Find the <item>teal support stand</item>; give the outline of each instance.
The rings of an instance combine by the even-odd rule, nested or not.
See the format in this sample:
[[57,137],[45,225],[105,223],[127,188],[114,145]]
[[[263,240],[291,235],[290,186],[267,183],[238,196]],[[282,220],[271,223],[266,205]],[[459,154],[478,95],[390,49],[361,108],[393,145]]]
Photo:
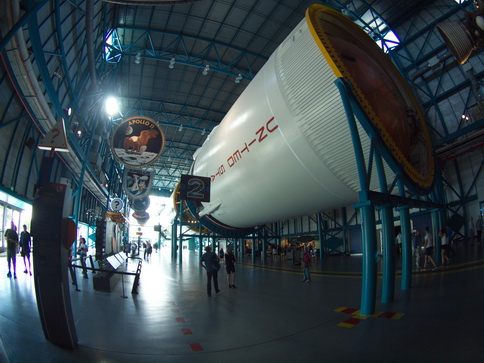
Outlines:
[[[320,211],[317,214],[317,224],[318,236],[320,243],[319,256],[320,260],[322,260],[324,255],[323,251],[324,251],[325,238],[323,228],[323,222]],[[345,253],[346,255],[346,251],[345,249]]]
[[251,260],[252,264],[255,264],[256,247],[256,239],[254,236],[252,239],[252,247]]
[[182,253],[183,235],[183,227],[182,218],[183,216],[181,211],[180,214],[180,218],[179,225],[180,229],[179,230],[179,237],[177,246],[176,251],[177,254],[178,252],[178,260],[181,265],[182,261]]
[[264,235],[262,241],[261,259],[261,261],[264,265],[266,263],[267,251],[267,231],[264,227],[264,232],[263,230]]
[[376,289],[377,275],[377,265],[376,260],[377,256],[376,239],[375,216],[374,207],[368,202],[360,208],[362,216],[363,257],[362,293],[360,313],[367,316],[373,314],[375,310]]
[[347,212],[345,207],[344,207],[342,208],[341,209],[341,216],[343,231],[343,246],[344,254],[347,255],[348,247],[347,249],[348,244],[347,237],[346,229],[347,225]]
[[383,273],[382,294],[381,303],[388,303],[394,300],[395,278],[395,236],[393,218],[393,212],[391,206],[384,206],[381,210],[382,227],[383,259]]
[[402,207],[399,209],[400,215],[401,224],[402,240],[402,270],[401,289],[406,290],[410,289],[411,285],[412,269],[412,257],[411,234],[411,227],[410,222],[409,207]]
[[172,230],[171,249],[171,255],[173,261],[176,257],[176,248],[178,237],[178,226],[177,216],[174,221],[172,225]]

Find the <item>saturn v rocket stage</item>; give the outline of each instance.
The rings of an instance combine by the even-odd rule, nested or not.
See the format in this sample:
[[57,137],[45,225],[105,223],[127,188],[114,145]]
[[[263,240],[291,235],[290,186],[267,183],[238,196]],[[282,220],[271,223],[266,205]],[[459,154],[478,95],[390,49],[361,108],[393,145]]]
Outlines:
[[[370,122],[379,142],[391,158],[385,165],[385,173],[403,175],[406,185],[420,192],[427,192],[433,186],[435,169],[430,137],[422,113],[412,93],[392,62],[368,35],[349,19],[333,9],[320,5],[312,5],[307,9],[305,17],[278,48],[247,87],[221,122],[211,133],[195,154],[191,174],[211,178],[211,201],[197,204],[195,219],[209,221],[210,229],[219,228],[217,232],[242,230],[274,221],[349,205],[357,202],[360,187],[353,144],[343,103],[335,81],[342,77],[350,84],[352,93]],[[372,142],[360,125],[359,130],[363,152],[368,155]],[[372,176],[370,190],[379,190],[378,177]]]

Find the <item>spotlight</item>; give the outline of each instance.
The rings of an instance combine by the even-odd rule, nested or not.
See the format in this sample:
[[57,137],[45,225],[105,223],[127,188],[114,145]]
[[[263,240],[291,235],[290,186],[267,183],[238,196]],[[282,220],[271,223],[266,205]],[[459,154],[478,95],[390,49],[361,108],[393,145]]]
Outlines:
[[141,60],[141,53],[137,53],[136,57],[135,58],[135,64],[140,64]]
[[236,82],[237,84],[240,83],[241,79],[242,81],[242,75],[239,73],[235,80],[235,84]]
[[170,63],[168,67],[171,69],[173,69],[175,64],[175,59],[173,56],[170,61]]
[[108,97],[105,102],[105,109],[107,113],[111,116],[113,116],[117,113],[119,113],[119,104],[118,100],[114,97],[110,96],[112,97]]

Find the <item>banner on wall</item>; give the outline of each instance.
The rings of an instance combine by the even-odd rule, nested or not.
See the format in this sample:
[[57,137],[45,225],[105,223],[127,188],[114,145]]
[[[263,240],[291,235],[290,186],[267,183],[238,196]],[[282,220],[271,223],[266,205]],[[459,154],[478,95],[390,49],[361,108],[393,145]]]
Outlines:
[[113,133],[111,141],[111,147],[113,154],[118,161],[128,167],[135,168],[139,168],[147,166],[156,161],[163,151],[165,144],[165,138],[162,130],[154,120],[144,116],[136,116],[125,120],[117,126]]
[[123,176],[123,188],[127,196],[131,199],[143,199],[148,197],[151,191],[154,177],[152,171],[147,171],[139,169],[133,169],[125,168]]

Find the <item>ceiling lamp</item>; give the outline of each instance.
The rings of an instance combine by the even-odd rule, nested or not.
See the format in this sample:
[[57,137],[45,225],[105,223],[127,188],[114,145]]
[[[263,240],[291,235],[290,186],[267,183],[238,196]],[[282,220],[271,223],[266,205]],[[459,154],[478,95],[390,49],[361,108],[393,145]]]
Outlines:
[[241,79],[242,81],[242,75],[239,73],[235,80],[235,84],[236,82],[237,84],[240,83]]
[[474,1],[476,10],[466,13],[465,17],[457,21],[449,21],[437,25],[438,30],[445,42],[447,46],[457,60],[459,64],[464,64],[468,59],[474,50],[481,48],[483,44],[484,26],[484,1],[482,0]]
[[113,116],[118,113],[119,113],[119,103],[116,97],[110,96],[112,97],[108,97],[105,102],[105,109],[108,114],[108,115]]
[[175,64],[175,59],[173,56],[171,59],[168,67],[171,69],[173,69]]
[[202,73],[203,75],[207,75],[209,70],[210,70],[210,66],[211,65],[207,64],[204,69]]
[[135,57],[135,64],[140,64],[141,60],[141,53],[137,53],[137,55]]

